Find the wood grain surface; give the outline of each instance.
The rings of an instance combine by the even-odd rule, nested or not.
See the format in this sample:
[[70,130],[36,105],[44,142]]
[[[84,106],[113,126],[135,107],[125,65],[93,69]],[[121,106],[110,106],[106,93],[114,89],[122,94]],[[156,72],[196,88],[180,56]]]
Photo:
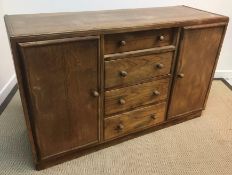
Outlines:
[[[169,82],[169,78],[165,78],[167,79],[163,79],[146,83],[144,83],[124,88],[108,91],[105,92],[105,113],[106,115],[113,114],[115,113],[133,109],[137,107],[157,102],[161,100],[166,100]],[[120,101],[122,100],[126,101],[123,105]],[[159,94],[157,95],[153,93],[157,91]]]
[[139,109],[124,113],[111,117],[105,119],[105,124],[104,137],[106,140],[109,139],[131,133],[131,132],[135,132],[148,127],[154,126],[155,124],[163,122],[165,118],[165,113],[166,103],[159,103],[161,104],[154,105]]
[[[119,59],[111,61],[106,61],[105,64],[105,88],[111,88],[117,86],[121,86],[129,84],[136,84],[144,80],[148,80],[152,78],[157,76],[166,75],[170,73],[171,64],[172,62],[173,52],[166,52],[168,53],[154,54],[142,56]],[[121,74],[124,72],[128,73],[125,77]]]
[[37,14],[13,15],[9,15],[5,16],[5,19],[10,36],[14,37],[35,35],[56,34],[73,33],[73,32],[82,34],[86,35],[86,31],[88,33],[94,32],[92,33],[96,34],[113,33],[117,31],[123,31],[142,30],[150,28],[159,28],[163,27],[192,25],[201,24],[206,22],[210,23],[217,22],[228,22],[228,17],[211,13],[196,9],[185,6],[174,6],[172,7],[167,7],[145,8],[133,9],[111,10],[100,11],[80,12],[53,13]]
[[[89,144],[91,144],[98,141],[98,97],[94,97],[91,92],[98,89],[98,39],[77,40],[70,39],[66,40],[48,41],[40,43],[22,43],[20,45],[25,72],[26,73],[24,78],[27,80],[29,91],[31,111],[32,115],[30,120],[35,129],[35,133],[38,144],[39,154],[41,159],[66,151]],[[88,48],[88,52],[81,52],[81,51]]]
[[17,78],[34,159],[37,169],[42,169],[65,161],[114,143],[129,139],[148,130],[153,131],[183,121],[200,116],[205,106],[209,92],[212,79],[216,66],[229,18],[224,16],[184,6],[115,10],[92,12],[77,12],[42,14],[16,15],[6,15],[5,20],[12,51]]
[[181,44],[180,50],[180,54],[178,62],[178,66],[176,72],[174,83],[173,91],[169,108],[168,117],[170,118],[175,117],[188,112],[203,109],[208,89],[211,79],[211,75],[213,71],[217,59],[217,55],[222,36],[224,30],[224,26],[214,27],[206,27],[204,28],[185,28],[183,35],[183,40]]
[[173,43],[174,33],[175,30],[171,28],[167,29],[165,29],[151,30],[146,31],[132,32],[115,34],[111,34],[105,35],[105,47],[104,54],[108,54],[124,52],[129,51],[140,50],[145,49],[170,45]]

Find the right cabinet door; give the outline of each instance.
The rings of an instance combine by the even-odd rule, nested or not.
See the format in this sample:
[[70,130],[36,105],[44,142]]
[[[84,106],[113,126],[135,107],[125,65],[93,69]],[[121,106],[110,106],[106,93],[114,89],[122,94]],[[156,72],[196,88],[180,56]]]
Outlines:
[[176,70],[174,74],[174,78],[173,87],[170,98],[170,103],[168,113],[168,119],[176,117],[196,111],[202,110],[204,107],[205,101],[207,97],[208,90],[210,87],[211,81],[217,61],[218,54],[219,50],[221,41],[222,43],[225,26],[219,25],[210,25],[208,26],[199,26],[187,27],[183,29],[182,38],[180,45],[179,52],[179,56],[177,59],[177,65]]

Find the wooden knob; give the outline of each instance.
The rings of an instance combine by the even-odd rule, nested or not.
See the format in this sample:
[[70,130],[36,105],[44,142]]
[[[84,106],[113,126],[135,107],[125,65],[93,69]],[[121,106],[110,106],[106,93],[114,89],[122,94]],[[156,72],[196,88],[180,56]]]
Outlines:
[[96,91],[93,91],[92,93],[94,97],[98,97],[99,95],[100,94]]
[[162,41],[166,38],[162,35],[160,37],[159,35],[159,40]]
[[125,71],[120,71],[120,75],[121,77],[125,77],[129,74]]
[[122,40],[123,41],[119,41],[121,42],[119,43],[121,47],[126,45],[126,41]]
[[151,114],[150,118],[151,116],[151,119],[155,119],[154,120],[156,119],[156,115],[155,114]]
[[159,63],[157,63],[156,66],[158,69],[161,69],[165,66],[163,64]]
[[179,73],[181,74],[178,74],[179,79],[180,78],[184,78],[184,74],[183,73]]
[[153,95],[157,96],[160,95],[160,92],[156,90],[154,92],[153,90]]
[[117,130],[123,130],[124,129],[124,125],[120,123],[120,124],[117,125]]
[[120,99],[119,100],[119,104],[123,105],[127,102],[122,98]]

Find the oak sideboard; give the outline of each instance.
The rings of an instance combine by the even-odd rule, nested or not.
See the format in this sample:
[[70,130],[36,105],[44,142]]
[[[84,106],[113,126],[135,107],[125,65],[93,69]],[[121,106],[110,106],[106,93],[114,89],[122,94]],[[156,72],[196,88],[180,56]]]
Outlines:
[[38,170],[46,168],[77,157],[165,127],[185,121],[200,116],[205,107],[229,19],[228,17],[185,6],[98,11],[15,15],[6,15],[5,20],[12,52],[24,114],[35,163]]

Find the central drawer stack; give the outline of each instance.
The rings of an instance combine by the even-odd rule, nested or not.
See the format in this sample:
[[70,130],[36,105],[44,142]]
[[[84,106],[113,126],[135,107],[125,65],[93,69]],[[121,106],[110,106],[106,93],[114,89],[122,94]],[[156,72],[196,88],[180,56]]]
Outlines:
[[176,29],[173,28],[169,29],[163,29],[143,31],[126,33],[110,34],[104,36],[104,66],[105,84],[104,107],[104,139],[108,140],[139,131],[144,129],[161,123],[165,120],[167,104],[167,100],[169,92],[170,79],[172,72],[172,63],[174,55],[176,42]]

